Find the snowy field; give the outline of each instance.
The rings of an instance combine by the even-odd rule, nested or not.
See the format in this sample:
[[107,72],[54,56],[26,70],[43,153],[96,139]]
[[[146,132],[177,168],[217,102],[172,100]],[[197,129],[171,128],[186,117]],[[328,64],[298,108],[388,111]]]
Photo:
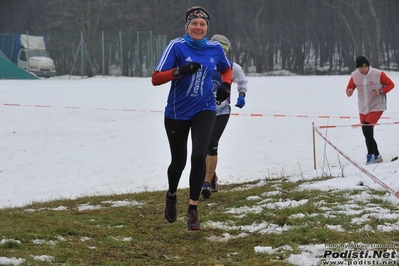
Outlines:
[[[62,78],[34,81],[0,80],[0,117],[1,121],[0,168],[0,207],[18,206],[32,202],[61,198],[74,198],[84,195],[123,193],[151,190],[165,190],[167,186],[166,171],[170,158],[167,140],[163,125],[163,115],[169,84],[153,87],[150,78],[131,78],[99,77],[88,79],[73,79]],[[221,140],[219,149],[220,159],[217,171],[222,183],[237,183],[282,175],[291,176],[308,173],[313,174],[314,164],[312,126],[337,125],[337,128],[318,129],[335,145],[355,161],[364,166],[366,151],[361,129],[349,126],[358,123],[357,97],[346,97],[345,90],[349,76],[292,76],[288,77],[250,77],[246,105],[243,109],[232,107],[234,113]],[[388,95],[388,109],[383,116],[391,118],[379,120],[383,125],[375,127],[375,135],[382,156],[386,159],[399,155],[399,139],[397,138],[399,115],[399,91],[396,87]],[[357,175],[358,171],[316,134],[316,165],[319,173],[328,164],[328,170],[332,171],[339,166],[339,161],[346,166],[345,175]],[[181,180],[180,187],[188,187],[189,163]],[[388,73],[395,83],[399,85],[399,73]],[[232,98],[236,101],[237,93],[233,85]],[[356,184],[348,183],[341,186],[351,186]],[[388,167],[383,164],[376,169]],[[331,118],[317,118],[327,115]]]

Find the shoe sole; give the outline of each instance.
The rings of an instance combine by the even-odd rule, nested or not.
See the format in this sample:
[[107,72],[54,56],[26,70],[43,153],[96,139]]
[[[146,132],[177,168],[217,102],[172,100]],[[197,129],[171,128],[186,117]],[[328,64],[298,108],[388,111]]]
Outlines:
[[366,162],[366,165],[377,164],[381,163],[384,161],[382,160],[380,161]]
[[192,231],[196,231],[201,230],[201,226],[200,225],[196,225],[198,226],[188,227],[187,230]]

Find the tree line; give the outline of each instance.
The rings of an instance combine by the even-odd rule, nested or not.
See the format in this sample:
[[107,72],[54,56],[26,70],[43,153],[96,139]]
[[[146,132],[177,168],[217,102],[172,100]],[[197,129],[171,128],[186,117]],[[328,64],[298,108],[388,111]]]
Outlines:
[[[248,72],[264,73],[279,70],[285,70],[298,74],[335,74],[350,73],[355,67],[354,59],[359,55],[367,56],[373,66],[388,70],[399,70],[399,1],[395,0],[213,0],[116,0],[1,0],[0,5],[0,33],[28,33],[32,35],[45,35],[49,37],[49,51],[57,66],[57,74],[62,75],[69,74],[73,65],[82,32],[92,67],[84,66],[88,76],[100,73],[108,74],[111,65],[120,64],[123,75],[149,76],[151,72],[138,71],[144,67],[153,68],[168,41],[184,34],[184,18],[187,8],[196,5],[201,5],[209,11],[211,18],[208,38],[217,33],[225,35],[230,39],[232,46],[228,56],[232,60],[238,63]],[[166,42],[160,42],[157,36],[166,36]],[[101,64],[105,54],[107,64]]]

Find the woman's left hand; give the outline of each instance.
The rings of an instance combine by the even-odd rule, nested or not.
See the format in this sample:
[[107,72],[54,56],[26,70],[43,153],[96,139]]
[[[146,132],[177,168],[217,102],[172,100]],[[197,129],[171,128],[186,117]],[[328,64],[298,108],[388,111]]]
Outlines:
[[375,95],[373,96],[378,96],[383,95],[383,94],[382,90],[375,89],[373,93]]

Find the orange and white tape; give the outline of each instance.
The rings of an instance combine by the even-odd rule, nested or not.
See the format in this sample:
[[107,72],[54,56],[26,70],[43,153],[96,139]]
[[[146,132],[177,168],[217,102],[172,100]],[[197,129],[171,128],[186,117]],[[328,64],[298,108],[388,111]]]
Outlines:
[[[275,114],[253,113],[236,113],[232,112],[230,116],[241,116],[262,117],[266,117],[289,118],[291,117],[296,118],[306,118],[329,119],[359,119],[358,116],[350,116],[344,115],[340,116],[320,115],[310,115],[300,114],[296,115],[284,114]],[[73,106],[62,106],[64,107],[39,104],[35,104],[31,105],[27,104],[9,103],[4,103],[3,106],[16,107],[27,107],[50,108],[65,108],[69,109],[94,110],[117,111],[149,112],[162,113],[165,111],[159,110],[149,110],[129,109],[107,108],[94,107],[92,108]],[[379,119],[391,119],[391,117],[386,117],[386,116]],[[330,127],[338,127],[336,126],[327,126]]]

